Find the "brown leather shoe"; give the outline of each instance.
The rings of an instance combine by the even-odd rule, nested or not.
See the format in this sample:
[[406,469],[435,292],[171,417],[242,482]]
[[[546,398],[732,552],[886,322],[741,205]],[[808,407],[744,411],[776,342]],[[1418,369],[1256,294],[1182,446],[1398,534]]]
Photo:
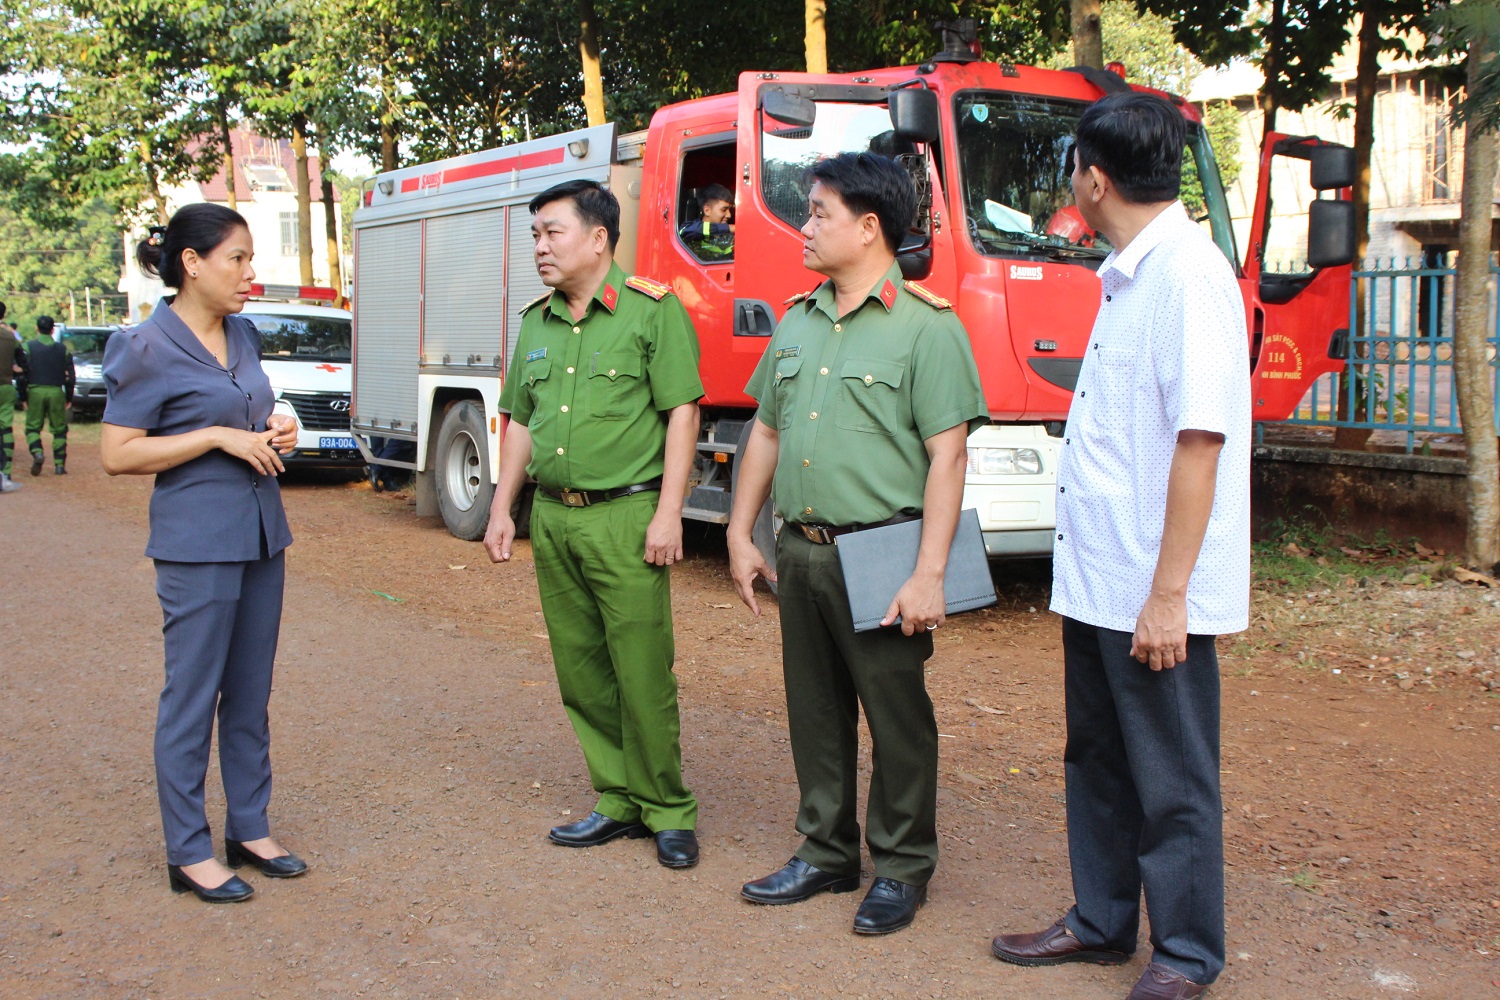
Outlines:
[[1208,989],[1208,985],[1201,985],[1188,980],[1185,975],[1161,963],[1152,962],[1143,973],[1129,994],[1127,1000],[1191,1000],[1204,996]]
[[1000,935],[993,939],[992,952],[996,958],[1013,964],[1031,967],[1050,966],[1073,962],[1089,962],[1105,965],[1118,965],[1130,959],[1129,953],[1105,949],[1090,948],[1083,945],[1067,926],[1064,919],[1060,919],[1053,925],[1044,931],[1022,934]]

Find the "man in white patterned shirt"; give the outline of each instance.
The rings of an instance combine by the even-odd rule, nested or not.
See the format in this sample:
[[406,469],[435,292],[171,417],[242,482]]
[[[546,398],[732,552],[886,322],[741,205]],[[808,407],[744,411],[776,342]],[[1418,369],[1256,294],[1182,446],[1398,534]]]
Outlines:
[[1116,248],[1100,266],[1101,304],[1071,405],[1059,470],[1052,610],[1063,616],[1067,734],[1065,757],[1069,843],[1075,903],[1054,926],[1038,933],[1001,935],[992,942],[995,957],[1020,965],[1125,962],[1136,947],[1142,888],[1150,913],[1152,961],[1129,995],[1130,1000],[1184,1000],[1202,995],[1222,970],[1224,959],[1223,857],[1219,776],[1220,699],[1214,636],[1247,628],[1249,597],[1249,480],[1251,413],[1245,309],[1232,266],[1177,200],[1187,128],[1178,109],[1153,95],[1130,93],[1107,96],[1084,112],[1076,133],[1072,182],[1079,211]]

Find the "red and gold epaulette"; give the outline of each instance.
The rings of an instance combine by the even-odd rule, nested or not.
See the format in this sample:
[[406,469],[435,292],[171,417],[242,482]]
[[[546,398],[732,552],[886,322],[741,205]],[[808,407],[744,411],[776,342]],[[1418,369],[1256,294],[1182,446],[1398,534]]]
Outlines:
[[945,310],[953,308],[951,302],[937,295],[914,280],[907,280],[902,283],[904,288],[915,296],[936,309]]
[[631,276],[626,279],[625,286],[659,301],[672,292],[672,288],[653,279],[640,276]]
[[548,300],[552,294],[552,290],[550,289],[538,297],[522,306],[518,313],[524,314],[534,307]]
[[804,301],[810,297],[818,289],[814,288],[807,291],[796,294],[784,300],[783,304],[787,306],[795,305]]

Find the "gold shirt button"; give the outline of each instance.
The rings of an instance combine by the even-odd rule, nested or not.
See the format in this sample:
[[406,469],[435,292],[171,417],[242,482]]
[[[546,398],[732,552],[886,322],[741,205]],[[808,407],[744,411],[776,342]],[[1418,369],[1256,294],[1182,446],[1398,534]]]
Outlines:
[[567,374],[572,374],[576,371],[574,367],[571,366],[566,369]]
[[614,377],[617,373],[615,369],[611,369],[607,372],[609,377]]
[[816,419],[818,415],[817,411],[810,412],[810,419]]
[[808,460],[804,459],[802,463],[803,467],[807,467],[810,466],[810,460]]
[[835,332],[842,332],[842,323],[836,323],[833,328]]
[[569,411],[569,407],[566,405],[561,405],[561,412],[565,413]]
[[572,333],[577,334],[581,333],[581,328],[575,325],[572,329]]
[[805,515],[810,515],[814,512],[812,507],[807,507],[803,510]]
[[820,369],[820,375],[826,375],[829,373],[829,369],[826,366]]
[[558,455],[562,455],[565,453],[565,449],[563,447],[559,447],[555,450]]
[[866,385],[871,385],[873,382],[873,376],[869,375],[866,375],[863,380]]

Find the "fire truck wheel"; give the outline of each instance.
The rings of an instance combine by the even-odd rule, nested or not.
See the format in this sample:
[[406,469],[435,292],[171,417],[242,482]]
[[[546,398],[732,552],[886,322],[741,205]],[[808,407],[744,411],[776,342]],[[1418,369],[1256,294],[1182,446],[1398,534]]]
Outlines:
[[[776,566],[776,539],[780,526],[780,519],[775,517],[769,498],[760,511],[752,528],[752,539],[774,573]],[[754,425],[754,418],[746,423],[738,444],[738,454],[743,454],[748,444],[750,433]],[[731,471],[731,497],[738,483],[739,465],[735,464]],[[763,581],[774,594],[777,590],[776,585],[769,581]]]
[[436,483],[439,510],[451,534],[464,540],[478,540],[484,536],[494,488],[488,466],[487,436],[482,407],[478,400],[463,400],[450,407],[444,416],[438,434],[436,454]]

